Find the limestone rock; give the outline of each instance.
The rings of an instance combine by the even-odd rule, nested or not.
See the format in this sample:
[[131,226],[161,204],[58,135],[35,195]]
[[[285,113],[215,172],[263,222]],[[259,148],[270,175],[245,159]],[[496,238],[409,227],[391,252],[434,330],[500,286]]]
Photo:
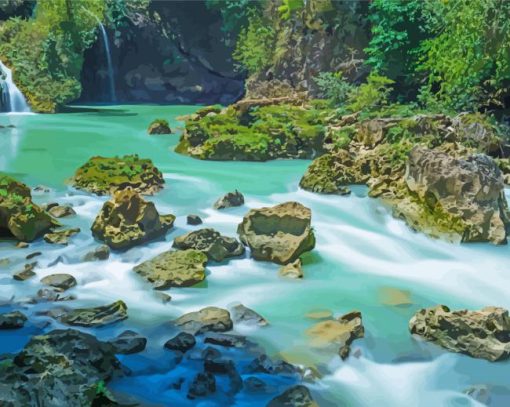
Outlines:
[[294,262],[281,266],[279,271],[279,275],[282,277],[294,279],[301,279],[305,276],[302,270],[302,264],[301,259],[297,258]]
[[214,209],[223,209],[227,208],[240,206],[244,205],[244,197],[239,191],[235,190],[234,192],[229,192],[217,200],[213,206]]
[[45,234],[43,238],[47,243],[54,244],[67,245],[69,242],[69,238],[80,232],[80,228],[73,228],[69,229],[60,230],[50,233]]
[[61,291],[64,291],[77,285],[77,280],[71,275],[62,273],[60,274],[52,274],[45,277],[41,279],[41,283],[55,288]]
[[433,342],[449,351],[463,353],[476,358],[482,358],[491,361],[507,360],[510,356],[510,319],[508,310],[496,307],[486,307],[478,311],[470,311],[466,310],[454,311],[443,305],[419,310],[411,319],[409,323],[409,328],[412,334],[416,334],[429,341]]
[[172,287],[185,287],[197,284],[205,279],[205,268],[207,261],[207,256],[203,253],[196,250],[190,249],[179,251],[167,251],[155,257],[136,266],[133,270],[153,285],[155,289],[166,289]]
[[233,323],[231,319],[230,314],[227,310],[216,307],[207,307],[197,311],[185,314],[174,321],[174,324],[181,328],[184,331],[191,333],[195,335],[207,332],[222,332],[231,330],[233,326]]
[[251,256],[257,260],[271,261],[280,264],[287,264],[294,261],[302,254],[313,249],[315,245],[315,237],[311,225],[311,210],[296,202],[286,202],[275,206],[250,210],[244,217],[242,222],[238,227],[238,233],[242,242],[251,248]]
[[0,314],[0,330],[11,329],[15,329],[22,328],[27,320],[27,317],[22,313],[18,311],[11,312],[5,313]]
[[168,121],[163,119],[156,119],[149,125],[148,130],[148,134],[150,135],[154,135],[171,134],[172,132],[169,125]]
[[106,260],[109,258],[110,254],[110,250],[109,246],[105,245],[101,245],[89,252],[84,255],[82,260],[85,262],[102,260]]
[[141,244],[164,235],[173,225],[176,216],[170,215],[160,216],[152,202],[145,201],[140,195],[128,187],[127,189],[115,192],[113,198],[105,203],[95,220],[91,229],[94,237],[105,242],[110,248],[118,250],[124,250],[136,245]]
[[55,308],[50,310],[48,314],[62,323],[67,325],[87,327],[95,327],[102,326],[118,322],[127,318],[127,306],[123,301],[119,300],[111,304],[96,307],[76,309],[61,309]]
[[76,213],[73,208],[69,205],[60,205],[56,204],[58,205],[53,206],[47,210],[50,215],[56,218],[59,218],[71,216],[76,214]]
[[206,254],[209,259],[219,262],[227,258],[243,255],[245,251],[244,247],[237,239],[220,235],[220,233],[211,228],[206,228],[204,229],[197,230],[175,238],[172,246],[181,250],[193,249],[198,250]]
[[318,407],[318,405],[313,399],[308,388],[302,385],[297,385],[288,389],[280,395],[274,398],[268,403],[267,407]]
[[268,321],[263,317],[255,311],[247,307],[242,304],[239,304],[232,307],[231,311],[234,322],[238,323],[242,323],[255,324],[260,326],[264,326],[268,325]]

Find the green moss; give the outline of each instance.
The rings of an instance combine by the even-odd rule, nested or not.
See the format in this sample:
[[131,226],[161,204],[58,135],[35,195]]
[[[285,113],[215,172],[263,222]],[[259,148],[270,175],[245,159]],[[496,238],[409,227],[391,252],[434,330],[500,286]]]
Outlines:
[[161,172],[155,167],[150,159],[142,159],[135,155],[129,155],[121,157],[103,157],[97,156],[90,159],[76,171],[75,175],[72,180],[72,184],[77,188],[100,195],[107,194],[115,190],[130,187],[141,193],[151,194],[161,189],[164,182]]

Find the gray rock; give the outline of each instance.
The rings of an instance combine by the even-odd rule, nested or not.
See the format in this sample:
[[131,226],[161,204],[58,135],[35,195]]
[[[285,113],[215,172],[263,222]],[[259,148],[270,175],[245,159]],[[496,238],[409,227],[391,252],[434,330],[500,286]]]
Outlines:
[[268,325],[268,321],[258,313],[242,304],[239,304],[231,308],[232,317],[235,323],[239,323],[256,324],[262,326]]
[[169,340],[165,343],[164,347],[171,350],[183,352],[184,353],[191,349],[195,346],[196,342],[195,337],[191,334],[185,332],[181,332],[174,337]]
[[244,247],[237,239],[229,237],[223,236],[218,232],[210,228],[203,228],[175,238],[172,246],[181,250],[192,249],[199,250],[206,254],[209,259],[219,262],[227,258],[243,255],[245,251]]
[[308,388],[302,385],[296,385],[286,390],[285,392],[271,400],[266,407],[318,407],[318,404],[314,401]]
[[204,343],[226,347],[232,347],[241,348],[247,345],[247,340],[245,336],[236,335],[219,333],[210,333],[205,336]]
[[230,313],[227,310],[215,307],[207,307],[198,311],[185,314],[173,322],[184,331],[191,333],[195,335],[207,332],[223,332],[231,330],[233,326],[233,323],[230,317]]
[[95,261],[100,260],[106,260],[109,258],[110,254],[110,248],[106,245],[100,245],[93,250],[89,252],[84,255],[82,260],[85,262]]
[[52,274],[45,277],[41,279],[41,283],[55,288],[61,291],[64,291],[77,285],[76,279],[71,275],[63,273],[59,274]]
[[234,192],[229,192],[217,200],[213,206],[214,209],[223,209],[232,207],[236,207],[244,205],[244,197],[239,191],[235,190]]
[[51,302],[55,302],[75,300],[77,296],[71,295],[63,295],[61,291],[53,288],[44,288],[39,290],[38,289],[36,300],[37,302],[46,301]]
[[0,314],[0,330],[15,329],[22,328],[27,320],[27,317],[22,313],[18,311],[11,312],[5,313]]
[[203,223],[201,218],[197,215],[191,214],[187,216],[187,224],[192,225],[199,225]]
[[247,373],[262,373],[271,374],[294,375],[298,373],[298,369],[291,364],[286,362],[282,360],[273,360],[268,356],[264,354],[260,355],[251,362],[247,368]]
[[37,274],[33,271],[36,266],[37,266],[37,262],[31,262],[33,263],[29,263],[25,264],[23,269],[14,273],[12,278],[18,281],[24,281],[36,275]]
[[453,352],[463,353],[476,358],[482,358],[491,361],[507,360],[510,356],[510,319],[508,310],[496,307],[486,307],[478,311],[470,311],[466,310],[452,311],[446,306],[440,305],[434,307],[418,310],[409,323],[410,332]]
[[120,334],[115,338],[108,342],[113,346],[115,354],[132,354],[141,352],[146,349],[147,339],[139,334],[130,330],[126,330]]

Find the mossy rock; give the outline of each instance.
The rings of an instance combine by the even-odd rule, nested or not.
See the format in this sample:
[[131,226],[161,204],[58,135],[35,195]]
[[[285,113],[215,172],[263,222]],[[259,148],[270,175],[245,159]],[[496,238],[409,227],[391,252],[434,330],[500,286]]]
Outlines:
[[3,173],[0,173],[0,230],[7,231],[7,234],[12,236],[21,241],[29,242],[48,232],[54,227],[60,224],[40,207],[34,203],[32,201],[30,188],[24,184]]
[[171,129],[167,120],[163,119],[156,119],[149,125],[148,130],[148,134],[153,135],[171,134],[172,133]]
[[138,155],[127,155],[122,157],[106,157],[96,156],[91,158],[77,170],[74,176],[71,180],[71,184],[76,188],[81,189],[99,195],[111,194],[115,191],[129,187],[141,194],[151,195],[157,192],[163,187],[164,181],[162,173],[156,168],[150,159],[143,159],[138,157]]

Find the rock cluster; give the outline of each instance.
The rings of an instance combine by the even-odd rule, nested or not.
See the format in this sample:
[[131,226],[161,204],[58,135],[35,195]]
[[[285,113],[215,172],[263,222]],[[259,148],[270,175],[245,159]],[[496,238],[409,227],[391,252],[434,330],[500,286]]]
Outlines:
[[311,210],[296,202],[286,202],[275,206],[250,210],[244,217],[242,222],[238,227],[238,233],[242,242],[251,248],[251,256],[257,260],[271,261],[280,264],[287,264],[294,261],[302,254],[313,249],[315,245],[315,237],[311,225]]
[[105,242],[110,248],[118,250],[123,250],[162,236],[173,226],[175,216],[171,215],[160,216],[153,203],[146,201],[135,191],[130,188],[115,192],[113,198],[105,203],[95,220],[91,228],[93,236],[100,240]]

